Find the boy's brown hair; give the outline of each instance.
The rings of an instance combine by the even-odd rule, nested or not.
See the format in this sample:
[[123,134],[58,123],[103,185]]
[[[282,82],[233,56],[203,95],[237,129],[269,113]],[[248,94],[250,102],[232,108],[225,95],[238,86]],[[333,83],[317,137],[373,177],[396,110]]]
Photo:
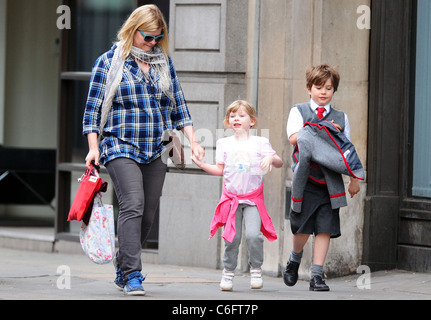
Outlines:
[[321,64],[321,65],[313,67],[307,70],[306,75],[307,88],[311,89],[313,85],[320,86],[324,85],[328,79],[332,79],[332,84],[335,92],[337,91],[340,80],[340,76],[338,72],[334,68],[327,64]]

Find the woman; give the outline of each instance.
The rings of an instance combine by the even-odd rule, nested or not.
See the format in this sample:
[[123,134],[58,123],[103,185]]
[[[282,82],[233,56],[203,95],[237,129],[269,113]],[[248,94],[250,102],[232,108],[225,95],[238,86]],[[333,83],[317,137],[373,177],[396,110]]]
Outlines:
[[[167,168],[161,156],[164,149],[162,134],[165,129],[175,128],[182,131],[189,141],[194,156],[203,159],[204,151],[195,138],[192,122],[174,66],[167,54],[169,45],[167,25],[159,8],[154,5],[146,5],[138,8],[131,14],[118,33],[118,42],[107,52],[101,55],[94,64],[83,122],[83,134],[87,135],[89,150],[85,160],[88,169],[93,160],[97,166],[100,161],[106,168],[113,182],[119,205],[119,212],[117,228],[119,247],[114,263],[117,271],[117,276],[114,282],[127,295],[145,295],[142,283],[144,279],[141,274],[141,248],[151,228],[158,205]],[[104,101],[108,101],[111,95],[113,105],[104,106]],[[113,70],[118,70],[118,78]]]

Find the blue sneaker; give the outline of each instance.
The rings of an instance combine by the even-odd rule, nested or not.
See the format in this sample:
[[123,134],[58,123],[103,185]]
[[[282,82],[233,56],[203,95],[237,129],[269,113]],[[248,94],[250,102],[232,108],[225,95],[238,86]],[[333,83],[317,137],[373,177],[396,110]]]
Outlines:
[[124,280],[122,272],[119,266],[116,266],[116,277],[114,281],[114,285],[120,290],[123,290],[124,286]]
[[120,268],[119,264],[117,264],[116,257],[114,257],[113,262],[114,266],[116,270],[116,277],[114,281],[114,284],[117,289],[122,290],[123,290],[124,286],[124,280],[122,272]]
[[145,291],[142,285],[142,283],[145,279],[139,271],[135,271],[128,275],[128,279],[125,285],[123,290],[125,295],[145,295]]

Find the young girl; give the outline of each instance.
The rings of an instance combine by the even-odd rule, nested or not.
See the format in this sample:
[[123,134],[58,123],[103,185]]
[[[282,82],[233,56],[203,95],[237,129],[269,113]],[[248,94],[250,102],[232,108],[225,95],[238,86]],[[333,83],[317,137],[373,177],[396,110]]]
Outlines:
[[216,164],[212,165],[202,162],[192,155],[192,160],[203,170],[213,175],[224,176],[223,194],[217,207],[211,225],[211,238],[220,226],[224,226],[225,251],[223,260],[224,268],[220,285],[222,291],[232,291],[234,272],[237,266],[237,261],[242,229],[242,223],[244,219],[246,239],[249,251],[249,260],[251,279],[251,288],[260,289],[263,285],[261,267],[263,260],[263,235],[273,242],[277,237],[273,225],[264,204],[263,191],[263,174],[268,171],[272,171],[272,167],[280,168],[283,164],[281,158],[276,154],[267,138],[250,135],[249,130],[257,124],[256,112],[252,105],[245,101],[239,100],[232,103],[227,109],[224,121],[225,126],[233,130],[234,135],[218,140],[216,146]]

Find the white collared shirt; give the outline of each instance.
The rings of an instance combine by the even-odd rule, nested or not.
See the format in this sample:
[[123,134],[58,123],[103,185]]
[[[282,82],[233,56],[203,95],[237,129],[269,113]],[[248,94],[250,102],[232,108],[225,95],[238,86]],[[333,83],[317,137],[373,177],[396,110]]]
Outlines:
[[[320,106],[316,103],[315,104],[314,100],[310,99],[310,105],[313,111],[317,114],[317,108],[322,107]],[[331,106],[330,103],[324,106],[325,110],[323,113],[323,117],[327,115],[327,114],[330,110]]]
[[[287,123],[287,134],[288,138],[293,134],[298,132],[304,125],[304,121],[300,112],[297,107],[293,107],[290,112],[289,117]],[[345,112],[345,124],[344,133],[346,137],[350,140],[350,127],[347,115]],[[313,111],[317,114],[317,110],[316,110],[319,106],[310,98],[310,105]],[[329,112],[331,108],[330,104],[324,105],[325,111],[323,114],[325,116]]]

